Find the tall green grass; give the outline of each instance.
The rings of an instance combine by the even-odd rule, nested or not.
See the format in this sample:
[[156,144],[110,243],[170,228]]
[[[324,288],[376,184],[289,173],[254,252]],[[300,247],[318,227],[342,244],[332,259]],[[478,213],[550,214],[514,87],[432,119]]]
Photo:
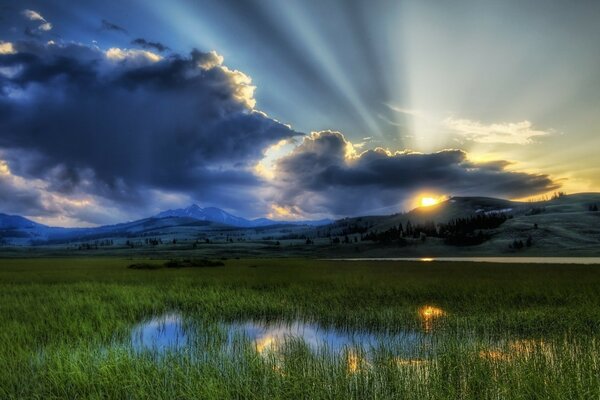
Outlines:
[[[0,260],[0,398],[226,399],[231,398],[284,399],[549,399],[600,399],[600,268],[593,266],[500,265],[496,264],[379,262],[350,263],[309,260],[229,260],[220,268],[133,270],[126,267],[134,262],[165,262],[157,260],[85,259],[34,259]],[[292,340],[277,353],[258,353],[252,343],[242,339],[233,350],[223,351],[226,334],[220,327],[222,322],[251,319],[293,320],[298,318],[346,329],[364,329],[375,332],[430,329],[437,349],[423,352],[412,360],[399,360],[393,346],[376,348],[373,355],[310,351],[306,344]],[[132,327],[144,319],[175,310],[196,322],[194,343],[184,351],[161,354],[133,349],[129,344]],[[446,313],[427,328],[418,311],[424,304],[442,308]]]

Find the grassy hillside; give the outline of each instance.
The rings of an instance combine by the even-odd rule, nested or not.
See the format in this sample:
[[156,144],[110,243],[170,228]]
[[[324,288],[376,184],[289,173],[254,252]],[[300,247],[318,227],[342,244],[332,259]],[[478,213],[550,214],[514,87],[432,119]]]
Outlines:
[[[149,219],[108,227],[91,236],[54,241],[33,247],[0,246],[0,253],[6,256],[51,255],[117,255],[145,257],[193,256],[226,257],[288,257],[292,256],[325,257],[374,257],[500,255],[533,256],[600,256],[600,212],[592,210],[594,205],[600,206],[600,193],[590,193],[565,196],[542,202],[515,202],[499,199],[475,197],[456,197],[434,206],[415,209],[407,213],[388,216],[368,216],[342,219],[330,225],[318,227],[281,225],[252,228],[238,228],[186,218]],[[413,225],[431,223],[437,226],[450,220],[502,213],[510,218],[494,229],[478,229],[487,239],[481,244],[465,246],[448,245],[444,239],[433,236],[422,238],[408,238],[405,244],[391,243],[379,243],[362,239],[370,232],[383,232],[401,224],[405,227],[410,220]],[[532,244],[519,249],[511,248],[515,241]]]
[[[407,213],[388,216],[363,217],[340,220],[331,226],[332,233],[340,235],[349,228],[357,225],[367,227],[369,231],[384,231],[409,221],[414,224],[420,224],[432,221],[437,224],[458,218],[462,218],[488,213],[503,213],[511,217],[499,227],[485,232],[492,237],[483,244],[461,248],[444,245],[442,240],[429,239],[424,243],[415,243],[407,249],[389,249],[393,246],[382,246],[369,252],[374,255],[389,256],[393,254],[428,255],[462,255],[466,254],[491,255],[499,254],[532,255],[600,255],[600,212],[590,210],[590,206],[596,205],[600,206],[600,193],[585,193],[581,194],[563,196],[546,201],[530,202],[516,202],[498,199],[473,197],[458,197],[452,198],[435,206],[418,208]],[[532,246],[515,251],[509,247],[515,240],[525,242],[531,236]]]

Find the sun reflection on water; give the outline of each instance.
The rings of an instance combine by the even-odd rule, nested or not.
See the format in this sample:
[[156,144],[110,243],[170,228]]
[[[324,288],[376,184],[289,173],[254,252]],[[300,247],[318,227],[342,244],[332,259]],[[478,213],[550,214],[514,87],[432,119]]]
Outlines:
[[353,374],[358,372],[363,371],[369,367],[370,365],[366,360],[364,356],[359,353],[356,349],[349,349],[346,354],[346,358],[347,368],[348,373]]
[[549,344],[543,340],[525,339],[509,341],[505,350],[497,348],[479,351],[479,357],[491,361],[496,361],[509,362],[513,361],[517,358],[522,357],[526,358],[538,353],[545,356],[552,356],[552,350]]
[[445,311],[440,308],[433,306],[429,305],[425,305],[419,309],[419,314],[423,322],[423,329],[427,332],[431,332],[433,328],[434,322],[437,319],[445,315]]
[[275,350],[277,347],[277,341],[275,337],[268,335],[270,336],[266,336],[260,337],[255,339],[255,343],[257,352],[262,353],[269,351]]

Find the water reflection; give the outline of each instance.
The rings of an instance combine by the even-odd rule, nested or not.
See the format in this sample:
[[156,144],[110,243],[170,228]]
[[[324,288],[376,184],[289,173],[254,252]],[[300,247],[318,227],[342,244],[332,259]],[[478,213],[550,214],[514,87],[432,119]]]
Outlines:
[[479,351],[479,357],[491,361],[511,362],[517,358],[526,358],[535,354],[539,354],[548,357],[552,357],[553,352],[551,346],[546,341],[539,339],[520,339],[508,341],[503,347],[498,346]]
[[383,345],[392,345],[409,353],[421,348],[430,338],[422,333],[415,331],[402,331],[395,334],[376,334],[364,331],[351,331],[322,326],[318,324],[297,320],[290,322],[275,322],[249,321],[241,323],[234,323],[226,325],[230,338],[239,335],[245,337],[255,344],[256,350],[261,353],[269,351],[279,351],[287,342],[300,340],[314,352],[325,350],[340,354],[349,349],[361,348],[367,350],[371,350]]
[[[185,351],[198,356],[208,351],[235,352],[249,343],[260,354],[273,361],[272,367],[274,372],[283,375],[285,357],[291,343],[299,343],[315,354],[330,354],[340,356],[348,375],[368,371],[378,362],[390,362],[398,368],[407,369],[419,373],[428,374],[439,352],[444,350],[431,332],[437,319],[446,315],[444,309],[427,304],[418,310],[423,323],[423,330],[403,330],[393,333],[374,333],[362,330],[354,331],[333,328],[299,320],[288,322],[251,321],[216,324],[184,319],[179,313],[169,313],[149,319],[135,326],[131,333],[131,345],[136,352],[151,352],[159,355],[169,352]],[[483,360],[497,364],[540,356],[552,361],[554,350],[548,342],[540,339],[518,339],[480,342],[467,337],[464,342],[473,354]]]
[[360,354],[358,350],[354,349],[349,349],[346,353],[346,361],[347,369],[348,373],[353,374],[362,371],[366,370],[370,365],[362,354]]
[[189,342],[187,333],[184,327],[184,322],[181,316],[176,313],[169,313],[148,320],[137,325],[132,329],[131,340],[133,348],[137,350],[152,350],[160,352],[179,350],[187,346]]
[[451,262],[481,262],[492,263],[519,264],[523,263],[528,264],[578,264],[583,265],[600,264],[600,257],[424,257],[420,258],[410,257],[393,257],[385,258],[372,257],[368,258],[342,258],[326,259],[333,261],[409,261],[432,262],[436,261]]
[[[279,352],[289,343],[293,341],[300,342],[305,345],[313,352],[329,352],[345,356],[348,360],[349,370],[358,369],[363,365],[361,351],[369,353],[382,346],[395,349],[398,355],[410,359],[419,353],[431,349],[431,337],[423,332],[407,330],[391,334],[377,334],[365,331],[351,331],[322,326],[318,324],[296,320],[289,322],[250,321],[219,324],[219,329],[226,333],[222,346],[231,349],[241,340],[246,340],[253,344],[257,352],[262,354]],[[209,333],[201,331],[201,326],[185,320],[180,314],[170,313],[150,319],[135,326],[132,331],[131,342],[135,351],[148,351],[163,352],[182,349],[193,345],[197,335]]]
[[433,331],[435,320],[445,315],[445,312],[440,308],[433,306],[427,305],[419,308],[419,314],[422,320],[423,324],[423,328],[425,332],[429,332]]

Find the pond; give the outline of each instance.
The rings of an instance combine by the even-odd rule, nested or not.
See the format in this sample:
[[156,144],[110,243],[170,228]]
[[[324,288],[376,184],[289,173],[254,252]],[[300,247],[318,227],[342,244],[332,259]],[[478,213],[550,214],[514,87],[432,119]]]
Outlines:
[[[339,329],[297,319],[290,321],[261,321],[251,320],[232,322],[204,322],[186,318],[181,313],[173,312],[153,317],[134,326],[131,332],[131,346],[137,354],[150,354],[161,358],[168,354],[187,354],[196,359],[205,359],[215,354],[241,354],[249,343],[260,356],[275,361],[277,369],[288,354],[287,350],[299,343],[315,355],[341,357],[350,374],[370,367],[383,359],[390,360],[401,368],[426,368],[448,349],[444,341],[435,335],[436,321],[447,313],[443,310],[433,306],[424,306],[418,309],[422,324],[419,330],[399,330],[393,333],[375,333],[364,330]],[[540,355],[547,361],[553,359],[555,351],[552,345],[544,339],[520,338],[515,337],[496,339],[468,335],[450,338],[450,348],[463,347],[479,359],[496,363],[503,363]]]
[[[423,312],[423,331],[411,330],[403,330],[393,333],[374,333],[366,331],[353,331],[323,326],[316,323],[299,320],[287,321],[254,321],[250,320],[227,323],[223,322],[218,323],[219,331],[225,333],[224,347],[232,349],[237,339],[247,340],[253,344],[258,353],[278,352],[290,341],[300,341],[314,352],[324,351],[340,354],[353,349],[358,349],[368,352],[381,346],[394,349],[403,356],[411,357],[432,348],[432,338],[428,331],[433,320],[438,314],[432,313],[430,306]],[[150,351],[156,352],[181,351],[193,347],[195,336],[207,333],[201,331],[203,324],[196,324],[177,313],[168,313],[142,322],[133,327],[131,334],[131,342],[135,352]]]
[[182,318],[178,313],[169,313],[155,317],[136,325],[132,330],[131,337],[132,346],[136,350],[155,350],[160,352],[170,350],[178,350],[184,348],[189,345],[189,337]]

